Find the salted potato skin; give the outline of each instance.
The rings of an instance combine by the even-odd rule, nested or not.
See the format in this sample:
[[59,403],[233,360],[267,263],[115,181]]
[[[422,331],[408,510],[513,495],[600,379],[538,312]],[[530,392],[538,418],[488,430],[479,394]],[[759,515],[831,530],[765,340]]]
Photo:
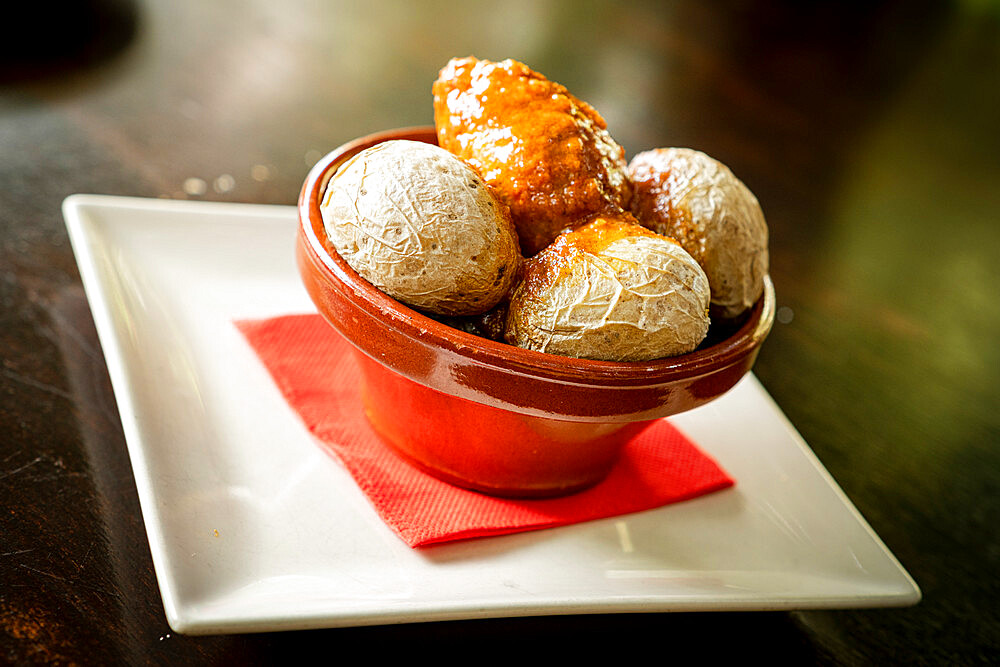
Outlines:
[[551,245],[525,262],[524,276],[510,299],[505,336],[507,343],[534,350],[571,357],[630,362],[650,360],[692,352],[706,336],[710,323],[708,312],[710,294],[707,276],[681,245],[642,227],[628,214],[614,217],[598,217],[583,226],[560,235]]
[[435,122],[439,145],[457,155],[476,169],[511,211],[524,255],[529,257],[542,249],[564,230],[581,225],[594,215],[627,212],[632,189],[627,177],[625,152],[608,133],[605,121],[593,107],[572,95],[566,88],[512,59],[496,62],[469,57],[452,59],[441,71],[433,86]]
[[629,164],[629,175],[634,187],[632,210],[640,223],[660,234],[674,238],[695,258],[708,277],[712,293],[710,312],[713,318],[734,319],[750,308],[762,294],[764,278],[768,271],[768,228],[757,198],[725,165],[702,152],[685,148],[659,148],[636,155]]
[[328,237],[341,257],[364,278],[392,297],[415,308],[442,315],[473,315],[488,311],[503,299],[517,277],[521,260],[517,237],[507,208],[499,202],[473,170],[445,150],[426,143],[396,139],[373,146],[345,162],[329,180],[320,207]]

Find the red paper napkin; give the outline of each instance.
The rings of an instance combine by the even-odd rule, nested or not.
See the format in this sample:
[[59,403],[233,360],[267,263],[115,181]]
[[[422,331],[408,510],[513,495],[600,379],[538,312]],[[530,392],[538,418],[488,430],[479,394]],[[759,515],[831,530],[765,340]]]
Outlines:
[[460,539],[489,536],[552,527],[650,509],[732,486],[734,480],[665,419],[657,422],[626,445],[619,462],[604,481],[588,490],[562,498],[538,500],[516,500],[497,498],[456,487],[421,472],[395,455],[376,435],[365,418],[359,393],[359,373],[351,346],[316,314],[235,322],[278,385],[287,401],[326,449],[342,462],[382,517],[409,546],[422,546]]

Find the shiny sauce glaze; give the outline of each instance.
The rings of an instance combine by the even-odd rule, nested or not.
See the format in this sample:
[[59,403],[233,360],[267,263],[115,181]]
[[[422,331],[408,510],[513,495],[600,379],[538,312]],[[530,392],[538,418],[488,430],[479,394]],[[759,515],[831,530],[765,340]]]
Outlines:
[[624,151],[608,134],[604,120],[590,105],[572,96],[565,88],[511,59],[496,63],[466,58],[451,60],[433,86],[436,129],[439,145],[461,158],[477,170],[501,200],[509,206],[525,257],[535,255],[562,231],[582,225],[595,215],[618,213],[629,208],[632,188],[627,178]]
[[557,237],[555,241],[525,263],[523,277],[518,289],[525,289],[530,294],[541,294],[559,279],[563,272],[568,270],[574,258],[585,254],[600,255],[604,249],[620,239],[639,236],[658,237],[661,236],[643,227],[627,212],[608,216],[597,216],[585,225]]
[[632,213],[638,219],[639,223],[663,235],[670,236],[695,255],[696,259],[701,260],[701,255],[696,251],[704,245],[703,235],[694,228],[690,209],[681,203],[684,194],[690,187],[690,175],[677,173],[669,168],[659,169],[648,163],[634,166],[629,172],[634,190],[631,206]]

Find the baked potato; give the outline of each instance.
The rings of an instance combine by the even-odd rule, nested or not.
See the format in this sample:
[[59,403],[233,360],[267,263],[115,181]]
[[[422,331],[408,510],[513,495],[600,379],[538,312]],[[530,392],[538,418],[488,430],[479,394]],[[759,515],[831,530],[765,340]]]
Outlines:
[[676,242],[642,227],[628,214],[617,217],[599,217],[584,226],[560,235],[551,245],[525,262],[524,277],[510,298],[505,335],[506,342],[524,348],[566,356],[614,361],[642,361],[692,352],[706,336],[710,322],[708,312],[710,293],[707,277],[696,261]]
[[636,155],[629,164],[628,173],[634,187],[632,210],[640,223],[658,233],[676,239],[695,259],[707,274],[711,289],[711,316],[723,320],[733,320],[752,306],[762,294],[764,278],[769,269],[768,228],[757,198],[725,165],[702,152],[685,148],[659,148]]
[[631,193],[624,150],[610,137],[604,120],[593,107],[571,95],[567,89],[513,59],[495,62],[470,58],[452,59],[442,70],[433,87],[435,124],[439,145],[457,155],[478,171],[511,211],[525,257],[532,256],[549,244],[560,232],[583,224],[596,214],[614,214],[628,209]]
[[517,277],[521,260],[516,233],[506,206],[499,202],[474,170],[438,146],[414,141],[398,140],[384,142],[359,153],[343,164],[330,179],[320,204],[325,230],[336,251],[359,274],[388,295],[415,308],[443,315],[472,315],[487,312],[505,297]]

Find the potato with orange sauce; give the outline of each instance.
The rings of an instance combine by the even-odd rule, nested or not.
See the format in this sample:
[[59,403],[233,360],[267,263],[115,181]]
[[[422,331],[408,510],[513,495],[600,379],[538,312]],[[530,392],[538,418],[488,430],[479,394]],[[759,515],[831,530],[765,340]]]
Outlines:
[[581,225],[596,214],[617,214],[628,209],[631,192],[624,150],[610,136],[603,118],[593,107],[572,95],[566,88],[514,60],[494,62],[469,57],[452,59],[442,70],[433,87],[435,123],[439,144],[473,166],[511,211],[525,257],[539,252],[563,231]]
[[682,354],[694,350],[706,336],[710,323],[708,312],[710,293],[707,277],[691,256],[676,242],[641,227],[629,214],[615,218],[600,217],[583,226],[560,235],[550,246],[525,262],[524,278],[511,296],[505,337],[509,343],[528,349],[566,356],[614,361],[643,361]]
[[756,197],[725,165],[702,152],[684,148],[661,148],[637,154],[629,164],[629,175],[635,187],[631,210],[643,225],[659,233],[676,239],[698,262],[708,277],[712,292],[711,315],[722,320],[735,318],[750,308],[763,292],[764,277],[768,272],[768,230],[763,213]]

